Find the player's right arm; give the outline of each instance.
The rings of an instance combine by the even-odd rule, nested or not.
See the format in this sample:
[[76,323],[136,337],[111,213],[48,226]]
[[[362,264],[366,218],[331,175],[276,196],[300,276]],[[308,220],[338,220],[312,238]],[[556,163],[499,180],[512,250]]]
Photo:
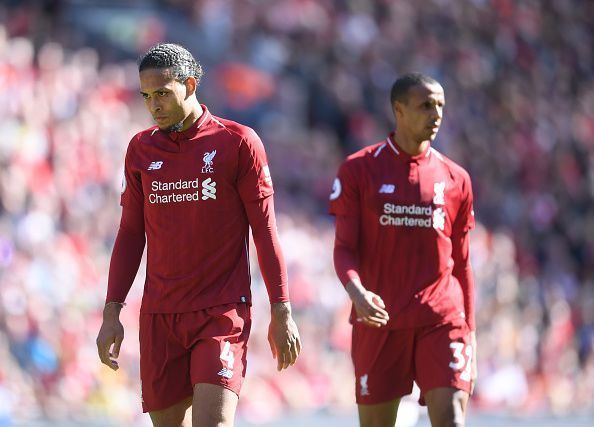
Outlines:
[[145,235],[142,188],[139,176],[133,173],[130,166],[130,147],[126,156],[126,162],[121,201],[122,207],[122,215],[111,258],[109,271],[106,301],[103,311],[103,321],[96,340],[98,352],[101,362],[114,370],[118,369],[117,359],[124,336],[124,329],[119,319],[119,314],[133,282],[140,264],[145,244]]
[[124,206],[120,225],[115,242],[110,264],[106,302],[103,312],[103,321],[96,340],[100,361],[114,370],[118,369],[117,359],[119,355],[120,347],[124,337],[124,329],[119,319],[119,314],[136,275],[142,256],[145,244],[144,226],[142,218],[138,218],[138,213],[128,206]]
[[389,315],[385,309],[385,305],[380,296],[366,289],[363,285],[358,274],[357,247],[359,224],[358,218],[354,216],[342,215],[336,215],[336,227],[334,253],[334,264],[337,275],[343,284],[355,308],[357,315],[357,321],[362,322],[369,326],[376,327],[385,326],[389,319]]
[[344,286],[354,306],[357,316],[356,320],[372,327],[380,327],[386,325],[389,319],[384,303],[380,296],[366,289],[361,281],[359,274],[359,256],[358,256],[360,224],[360,198],[356,184],[357,180],[352,176],[352,172],[346,161],[341,167],[337,177],[334,182],[332,194],[330,196],[330,212],[336,216],[335,226],[334,265],[338,278]]

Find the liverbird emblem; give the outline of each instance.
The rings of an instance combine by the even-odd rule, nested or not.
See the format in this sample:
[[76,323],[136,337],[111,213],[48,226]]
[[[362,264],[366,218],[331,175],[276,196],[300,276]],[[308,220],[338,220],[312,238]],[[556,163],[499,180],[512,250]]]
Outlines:
[[204,165],[202,168],[202,173],[213,173],[214,171],[213,164],[213,160],[216,154],[216,150],[214,150],[210,152],[205,152],[203,157]]

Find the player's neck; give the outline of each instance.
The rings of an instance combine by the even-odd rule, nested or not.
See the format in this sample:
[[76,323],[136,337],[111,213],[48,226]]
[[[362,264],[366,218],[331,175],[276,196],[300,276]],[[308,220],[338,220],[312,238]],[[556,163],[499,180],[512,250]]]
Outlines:
[[199,102],[196,99],[196,104],[192,109],[190,113],[183,122],[183,126],[181,130],[182,132],[190,128],[202,115],[204,111]]
[[430,140],[427,140],[419,142],[408,136],[396,130],[394,133],[394,140],[402,150],[406,153],[411,156],[416,156],[421,154],[427,150],[430,144]]

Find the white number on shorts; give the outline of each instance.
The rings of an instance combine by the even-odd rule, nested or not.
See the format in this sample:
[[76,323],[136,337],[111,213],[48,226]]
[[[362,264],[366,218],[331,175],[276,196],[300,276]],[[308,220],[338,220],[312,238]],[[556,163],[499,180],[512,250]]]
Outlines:
[[472,354],[472,345],[464,345],[464,343],[458,342],[452,342],[450,346],[454,351],[453,358],[454,356],[454,361],[449,364],[449,367],[456,370],[463,370],[459,378],[464,381],[471,381]]
[[220,355],[220,359],[227,362],[227,368],[231,370],[232,368],[233,370],[234,360],[234,356],[232,352],[230,350],[230,346],[231,348],[230,342],[226,341],[225,340],[223,348]]

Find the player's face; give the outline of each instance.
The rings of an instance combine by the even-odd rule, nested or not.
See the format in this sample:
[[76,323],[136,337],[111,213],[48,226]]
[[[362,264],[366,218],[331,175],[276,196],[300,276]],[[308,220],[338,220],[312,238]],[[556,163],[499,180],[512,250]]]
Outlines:
[[443,110],[445,103],[445,97],[443,88],[438,84],[433,84],[429,85],[417,85],[410,88],[408,94],[408,100],[404,103],[396,102],[395,108],[398,130],[409,135],[411,139],[418,143],[429,140],[430,141],[434,140],[440,127],[443,116]]
[[187,101],[193,92],[189,86],[188,78],[184,84],[174,79],[170,69],[147,69],[140,72],[140,92],[144,99],[146,106],[159,128],[163,130],[179,130],[191,111],[191,104]]

